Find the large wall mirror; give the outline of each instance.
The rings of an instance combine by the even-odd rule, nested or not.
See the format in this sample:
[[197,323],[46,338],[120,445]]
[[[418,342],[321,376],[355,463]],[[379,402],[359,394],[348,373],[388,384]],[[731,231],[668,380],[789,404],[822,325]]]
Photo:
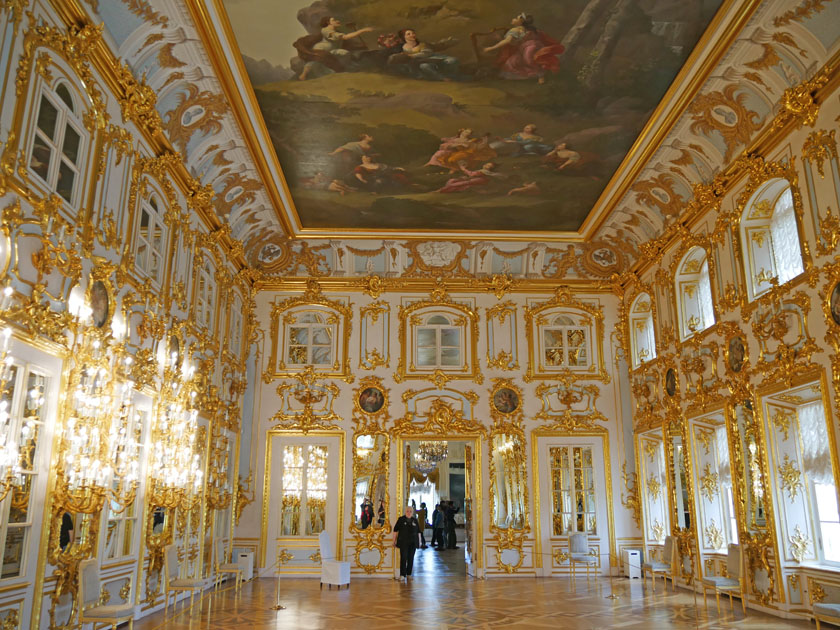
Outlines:
[[663,433],[660,426],[640,433],[636,436],[637,444],[637,463],[640,482],[642,510],[644,519],[644,538],[647,556],[653,556],[655,551],[661,548],[666,535],[671,532],[671,521],[666,492],[667,484],[665,456]]
[[695,576],[695,561],[697,553],[692,487],[689,473],[691,462],[682,429],[683,422],[672,422],[667,431],[667,450],[669,458],[669,487],[671,495],[672,529],[677,548],[677,561],[680,574],[686,584],[690,584]]
[[500,567],[508,572],[513,572],[522,565],[524,558],[522,546],[522,537],[531,530],[527,511],[528,491],[526,476],[526,453],[524,437],[521,432],[509,430],[492,433],[490,440],[490,498],[491,520],[490,530],[497,534],[497,561]]
[[355,497],[353,527],[357,530],[376,529],[388,526],[388,496],[387,492],[389,451],[389,437],[384,433],[362,433],[354,436],[353,449],[353,465]]

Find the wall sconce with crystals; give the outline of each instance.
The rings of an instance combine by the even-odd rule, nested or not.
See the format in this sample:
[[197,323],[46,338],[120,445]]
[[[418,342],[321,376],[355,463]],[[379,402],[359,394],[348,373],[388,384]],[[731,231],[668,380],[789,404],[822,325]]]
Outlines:
[[133,382],[122,379],[131,363],[123,344],[125,329],[121,318],[115,316],[110,329],[97,326],[92,320],[90,307],[78,300],[71,300],[69,307],[74,319],[69,329],[71,366],[68,381],[68,394],[65,402],[64,425],[60,436],[56,494],[63,510],[90,514],[100,511],[107,496],[124,508],[135,496],[138,479],[138,445],[136,435],[128,429]]
[[[7,327],[0,333],[0,501],[5,498],[11,489],[19,483],[20,461],[20,451],[17,439],[15,423],[11,411],[15,373],[12,357],[9,353],[12,330]],[[3,291],[0,300],[0,320],[4,318],[10,304],[13,291],[8,285]]]
[[151,455],[151,501],[153,505],[162,507],[191,509],[200,498],[203,476],[197,440],[198,432],[198,412],[195,405],[196,392],[194,388],[195,369],[185,360],[183,364],[178,362],[178,354],[173,352],[165,358],[162,384],[157,417],[152,437],[154,445]]

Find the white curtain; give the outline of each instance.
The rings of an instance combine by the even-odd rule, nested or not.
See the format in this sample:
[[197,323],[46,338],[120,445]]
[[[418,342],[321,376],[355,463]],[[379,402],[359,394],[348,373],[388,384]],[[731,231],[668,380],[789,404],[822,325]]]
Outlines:
[[698,284],[698,301],[702,316],[702,328],[706,329],[715,323],[711,287],[710,282],[708,261],[705,261],[701,268]]
[[787,189],[780,197],[776,204],[771,220],[770,227],[774,257],[779,284],[783,284],[803,272],[803,265],[791,191]]
[[723,486],[731,487],[732,483],[731,476],[731,469],[729,451],[729,447],[727,438],[726,425],[717,428],[715,434],[715,442],[717,454],[719,482]]
[[797,409],[803,448],[803,470],[815,483],[834,484],[831,461],[830,448],[822,402],[815,402],[800,407]]

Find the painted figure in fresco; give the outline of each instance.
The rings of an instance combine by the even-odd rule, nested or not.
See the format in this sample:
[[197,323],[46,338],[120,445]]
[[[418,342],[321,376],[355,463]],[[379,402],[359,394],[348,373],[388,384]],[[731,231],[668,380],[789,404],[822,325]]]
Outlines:
[[511,156],[530,155],[546,155],[555,148],[551,145],[545,143],[544,138],[536,133],[537,129],[536,125],[532,124],[526,124],[522,130],[511,135],[509,138],[497,140],[491,143],[491,147],[500,153],[509,152]]
[[350,192],[355,192],[358,190],[350,186],[337,179],[331,179],[321,171],[317,171],[314,176],[307,178],[301,178],[301,185],[305,188],[315,190],[324,190],[338,193],[342,196]]
[[486,133],[480,138],[470,138],[463,146],[453,147],[452,151],[440,159],[440,163],[454,173],[465,167],[473,169],[492,160],[498,156],[497,151],[491,147],[491,133]]
[[326,16],[320,22],[321,29],[319,34],[306,36],[295,41],[293,45],[297,50],[300,58],[306,62],[303,70],[298,78],[305,81],[313,71],[326,71],[339,72],[347,70],[353,63],[353,51],[366,48],[363,43],[353,41],[362,35],[372,31],[373,27],[365,27],[349,33],[340,32],[341,22],[336,17]]
[[477,188],[481,189],[486,187],[495,179],[503,178],[504,176],[496,171],[497,165],[493,162],[488,162],[483,165],[481,169],[474,171],[462,166],[461,170],[466,176],[449,179],[443,187],[437,190],[437,192],[444,193],[450,193],[461,192]]
[[840,325],[840,283],[838,283],[833,290],[830,297],[830,310],[832,318],[835,324]]
[[545,155],[545,162],[559,171],[576,164],[581,161],[581,154],[568,148],[566,142],[558,142],[552,150]]
[[512,19],[510,28],[501,41],[484,49],[484,53],[499,52],[495,62],[499,70],[499,76],[505,79],[518,80],[537,78],[539,83],[544,83],[546,73],[559,70],[559,57],[565,50],[564,46],[535,27],[533,17],[522,12]]
[[472,129],[468,128],[460,128],[455,136],[443,138],[439,148],[424,166],[437,166],[455,171],[456,169],[451,168],[448,163],[445,163],[454,152],[468,147],[472,138]]
[[363,155],[375,156],[373,148],[373,142],[374,138],[370,134],[362,133],[357,141],[348,142],[331,151],[328,155],[336,161],[335,168],[335,175],[343,176],[353,171],[353,169],[361,163],[361,159]]
[[459,62],[457,58],[436,51],[432,45],[420,41],[415,30],[410,28],[399,31],[399,37],[403,43],[402,52],[407,57],[409,73],[416,78],[444,81],[452,81],[458,70]]
[[519,405],[519,400],[516,392],[508,388],[502,388],[495,393],[493,400],[495,407],[500,413],[509,414],[515,411]]
[[360,164],[354,169],[353,173],[356,180],[361,183],[361,189],[376,193],[403,187],[411,185],[404,169],[392,167],[374,161],[370,155],[362,155]]

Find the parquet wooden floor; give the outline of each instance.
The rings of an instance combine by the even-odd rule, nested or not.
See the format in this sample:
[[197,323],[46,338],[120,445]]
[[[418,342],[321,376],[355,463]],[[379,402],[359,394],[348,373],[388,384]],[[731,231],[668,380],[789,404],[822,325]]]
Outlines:
[[[719,617],[712,596],[705,610],[701,594],[696,600],[688,590],[660,591],[661,580],[654,595],[638,580],[598,578],[587,584],[585,577],[574,584],[566,578],[500,578],[477,580],[465,576],[461,550],[438,552],[429,549],[418,552],[416,578],[408,584],[384,579],[354,579],[349,589],[320,590],[318,579],[282,580],[281,600],[287,610],[273,611],[276,581],[266,577],[244,585],[239,599],[228,589],[208,593],[190,609],[188,603],[179,603],[176,613],[165,620],[160,612],[135,622],[135,630],[286,630],[344,630],[406,628],[458,630],[495,628],[593,630],[618,628],[636,630],[681,629],[705,629],[780,630],[784,628],[814,628],[812,622],[780,619],[750,610],[744,619],[736,600],[735,614],[729,611],[728,598]],[[617,600],[606,599],[612,589],[620,596]]]

